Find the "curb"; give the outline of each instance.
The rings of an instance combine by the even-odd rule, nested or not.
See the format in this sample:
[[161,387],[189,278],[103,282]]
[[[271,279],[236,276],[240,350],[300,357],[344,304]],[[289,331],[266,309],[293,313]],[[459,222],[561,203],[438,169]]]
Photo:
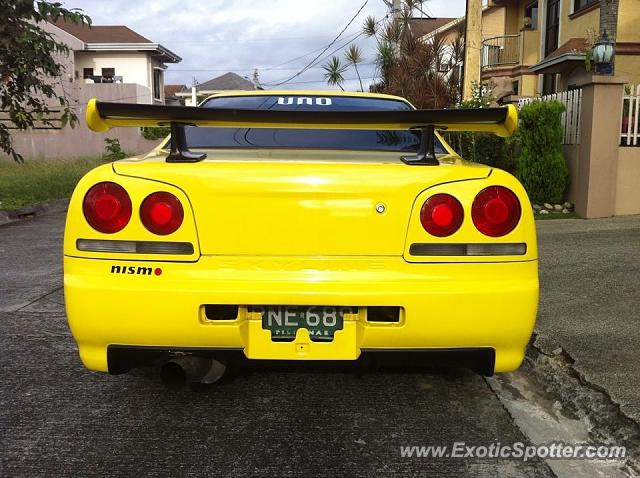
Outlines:
[[43,215],[51,213],[65,212],[68,208],[69,202],[69,198],[65,198],[25,207],[11,211],[0,211],[0,226],[31,217]]
[[11,222],[11,220],[6,212],[2,211],[0,211],[0,226],[1,226],[10,222]]

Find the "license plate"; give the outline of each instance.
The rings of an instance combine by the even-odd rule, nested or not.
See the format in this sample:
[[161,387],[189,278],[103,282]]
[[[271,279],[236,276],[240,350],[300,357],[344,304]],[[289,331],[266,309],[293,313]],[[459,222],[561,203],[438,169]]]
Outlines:
[[307,306],[251,306],[249,312],[260,312],[262,316],[262,328],[271,331],[272,341],[292,341],[295,337],[297,330],[303,327],[307,330],[312,341],[332,341],[336,330],[342,330],[344,321],[344,314],[350,314],[357,313],[357,307]]

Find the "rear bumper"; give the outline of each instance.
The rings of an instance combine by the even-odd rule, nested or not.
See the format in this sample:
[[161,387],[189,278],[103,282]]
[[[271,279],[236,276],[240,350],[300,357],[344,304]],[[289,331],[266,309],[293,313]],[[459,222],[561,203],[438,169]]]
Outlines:
[[[441,366],[467,368],[471,369],[483,375],[492,375],[495,367],[495,351],[490,348],[455,348],[450,349],[385,350],[381,349],[363,349],[357,360],[362,365],[372,364],[393,365],[406,367]],[[159,366],[174,357],[184,355],[192,355],[213,358],[224,362],[229,365],[241,366],[246,361],[246,357],[242,349],[198,348],[173,348],[112,345],[107,348],[107,356],[109,373],[114,374],[126,373],[133,368],[148,366]]]
[[[176,263],[98,260],[65,257],[65,297],[69,322],[84,364],[91,370],[118,372],[107,352],[119,348],[155,347],[164,350],[241,350],[249,359],[276,360],[356,360],[363,351],[381,350],[420,351],[487,349],[494,351],[493,369],[498,372],[512,370],[519,366],[534,326],[538,299],[537,262],[409,264],[399,257],[376,257],[268,258],[206,256],[194,263]],[[305,329],[301,329],[293,342],[273,342],[269,332],[263,330],[259,316],[246,313],[231,321],[209,321],[204,314],[204,304],[357,306],[362,310],[368,306],[397,306],[403,309],[399,323],[370,323],[363,314],[352,316],[329,344],[312,342]],[[161,270],[159,275],[128,273],[146,267]],[[116,265],[126,266],[125,273],[112,271]]]

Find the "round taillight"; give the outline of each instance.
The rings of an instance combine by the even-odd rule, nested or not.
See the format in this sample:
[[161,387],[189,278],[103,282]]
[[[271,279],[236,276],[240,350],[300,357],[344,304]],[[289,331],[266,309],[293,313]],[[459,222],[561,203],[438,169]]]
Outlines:
[[513,230],[519,222],[521,214],[521,208],[520,203],[516,195],[510,190],[501,186],[491,186],[480,191],[474,200],[472,207],[472,219],[475,226],[482,234],[493,237],[504,236]]
[[437,194],[428,198],[423,205],[421,209],[420,216],[421,223],[426,232],[434,236],[441,237],[449,236],[458,230],[463,221],[464,214],[462,206],[458,200],[452,196],[447,194]]
[[83,213],[88,223],[96,230],[103,233],[114,233],[123,229],[128,223],[131,217],[132,211],[132,205],[129,195],[123,187],[113,182],[101,182],[90,188],[84,198],[83,205]]
[[173,194],[166,192],[155,192],[146,197],[142,203],[140,210],[140,214],[141,220],[146,229],[155,234],[160,235],[167,235],[176,231],[182,225],[184,214],[183,208],[179,200]]

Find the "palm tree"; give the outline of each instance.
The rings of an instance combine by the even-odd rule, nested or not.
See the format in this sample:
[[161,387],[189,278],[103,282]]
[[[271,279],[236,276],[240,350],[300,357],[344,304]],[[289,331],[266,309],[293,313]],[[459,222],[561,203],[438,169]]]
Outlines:
[[357,64],[362,62],[362,52],[360,48],[355,44],[351,44],[345,55],[346,60],[353,65],[359,81],[362,93],[364,91],[362,82],[357,65]]
[[322,66],[326,72],[324,76],[327,82],[331,86],[339,86],[342,91],[344,91],[342,84],[344,83],[344,79],[343,74],[349,66],[342,64],[340,58],[337,56],[333,56],[330,61],[326,64]]

